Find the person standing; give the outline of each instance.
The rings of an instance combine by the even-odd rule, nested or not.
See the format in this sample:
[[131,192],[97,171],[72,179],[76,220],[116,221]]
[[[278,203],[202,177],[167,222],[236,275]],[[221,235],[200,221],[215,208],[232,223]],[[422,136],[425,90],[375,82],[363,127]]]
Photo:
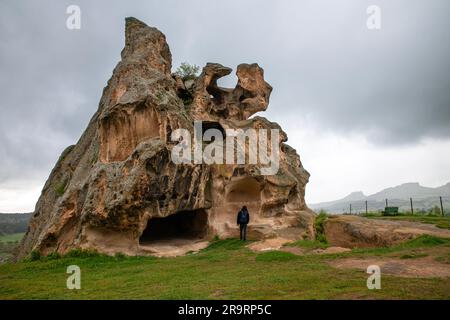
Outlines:
[[238,212],[237,219],[237,223],[240,227],[240,240],[246,241],[246,236],[247,226],[249,222],[250,218],[249,213],[246,206],[243,206],[241,210]]

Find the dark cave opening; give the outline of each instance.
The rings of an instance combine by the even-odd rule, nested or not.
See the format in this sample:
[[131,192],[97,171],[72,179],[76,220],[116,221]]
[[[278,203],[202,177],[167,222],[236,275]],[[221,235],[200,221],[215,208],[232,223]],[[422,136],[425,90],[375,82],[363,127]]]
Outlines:
[[225,130],[219,122],[209,121],[202,121],[202,137],[208,129],[216,129],[220,131],[224,139],[226,136],[226,132]]
[[212,97],[212,102],[217,105],[222,105],[220,104],[224,103],[224,92],[216,85],[211,85],[207,87],[207,91]]
[[192,92],[188,91],[190,90],[183,89],[179,89],[177,92],[178,97],[182,100],[184,105],[187,106],[191,105],[193,101],[193,97],[194,99]]
[[185,239],[191,239],[193,240],[205,237],[207,230],[207,214],[204,210],[200,209],[199,210],[187,211],[181,211],[163,218],[153,218],[148,220],[146,228],[139,239],[139,244],[153,242],[160,240]]

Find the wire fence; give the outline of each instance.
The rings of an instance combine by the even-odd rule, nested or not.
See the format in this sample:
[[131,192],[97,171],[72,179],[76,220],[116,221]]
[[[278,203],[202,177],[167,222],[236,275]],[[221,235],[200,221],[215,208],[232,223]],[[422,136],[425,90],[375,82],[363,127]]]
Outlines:
[[419,214],[450,215],[450,196],[439,196],[435,197],[417,198],[412,197],[399,199],[400,198],[392,199],[387,198],[383,200],[363,200],[348,202],[342,207],[342,214],[361,215],[375,213],[384,213],[390,211],[394,212],[398,209],[398,213],[406,214],[405,213],[421,215]]

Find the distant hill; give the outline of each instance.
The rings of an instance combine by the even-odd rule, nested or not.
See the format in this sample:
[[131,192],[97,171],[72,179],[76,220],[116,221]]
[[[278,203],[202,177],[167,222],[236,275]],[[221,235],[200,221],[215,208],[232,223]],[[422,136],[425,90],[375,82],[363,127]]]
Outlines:
[[2,235],[26,232],[28,227],[28,222],[32,214],[33,213],[0,213],[0,236]]
[[450,183],[440,187],[434,188],[426,187],[422,186],[418,183],[406,183],[395,187],[388,188],[367,197],[369,201],[370,200],[383,200],[387,198],[396,199],[408,199],[411,197],[419,199],[423,199],[431,197],[450,196]]
[[418,211],[423,210],[427,211],[435,206],[440,206],[439,200],[439,196],[442,196],[443,200],[444,211],[450,211],[450,182],[442,186],[433,188],[422,186],[418,183],[407,183],[393,187],[384,189],[374,194],[367,196],[360,191],[354,192],[343,198],[338,200],[312,204],[308,206],[314,210],[323,209],[331,213],[339,213],[348,212],[350,204],[352,204],[352,212],[361,212],[365,211],[365,201],[368,201],[368,211],[375,211],[384,209],[385,205],[385,199],[388,199],[389,206],[398,206],[401,211],[410,211],[410,197],[413,198],[414,209]]

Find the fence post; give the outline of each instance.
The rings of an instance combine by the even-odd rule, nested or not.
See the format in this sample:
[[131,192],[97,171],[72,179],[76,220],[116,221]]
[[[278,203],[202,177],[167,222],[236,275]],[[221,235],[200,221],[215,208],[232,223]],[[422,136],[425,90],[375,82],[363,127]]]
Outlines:
[[350,216],[352,213],[352,205],[350,204],[349,208],[350,206]]
[[411,213],[413,216],[414,214],[413,205],[412,196],[410,199]]
[[440,198],[441,214],[442,216],[446,215],[444,213],[443,207],[442,196],[438,197]]
[[368,213],[368,203],[366,199],[365,204],[365,212],[367,216]]
[[388,199],[386,197],[385,201],[386,205],[385,207],[388,207]]

